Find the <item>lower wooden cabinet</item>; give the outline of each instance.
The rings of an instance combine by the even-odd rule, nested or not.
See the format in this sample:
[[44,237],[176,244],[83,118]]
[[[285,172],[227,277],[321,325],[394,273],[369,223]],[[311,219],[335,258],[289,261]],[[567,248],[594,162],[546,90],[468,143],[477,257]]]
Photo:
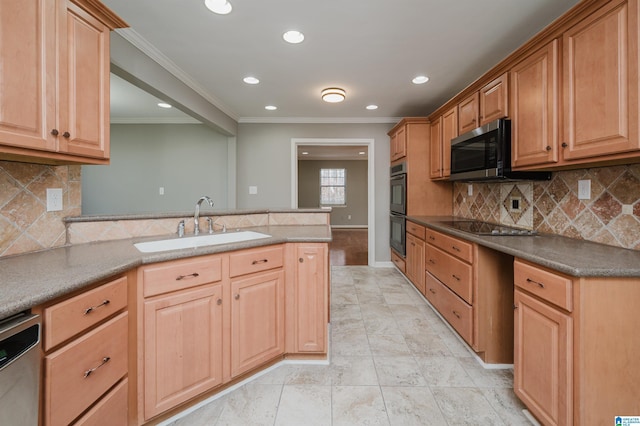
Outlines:
[[514,391],[534,415],[548,425],[572,425],[571,401],[572,395],[571,383],[572,365],[572,320],[569,315],[516,289],[514,296],[515,310]]
[[237,376],[275,357],[284,353],[284,274],[283,270],[278,270],[231,281],[231,376]]
[[223,315],[222,284],[202,286],[145,300],[144,308],[144,418],[149,419],[193,397],[222,383],[223,331]]
[[406,276],[422,294],[425,294],[425,242],[412,234],[406,233]]
[[73,426],[101,426],[128,425],[128,388],[129,384],[128,379],[125,379],[107,394],[90,410],[77,421]]

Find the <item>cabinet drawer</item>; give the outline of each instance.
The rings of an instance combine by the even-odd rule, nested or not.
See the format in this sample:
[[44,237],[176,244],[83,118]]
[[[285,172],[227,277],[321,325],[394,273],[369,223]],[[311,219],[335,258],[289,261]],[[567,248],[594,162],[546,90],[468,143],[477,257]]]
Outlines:
[[410,221],[406,221],[406,232],[407,232],[417,237],[422,240],[425,240],[425,227],[421,225],[419,225]]
[[514,284],[518,287],[570,312],[572,311],[572,279],[555,273],[534,265],[516,259],[514,262]]
[[426,256],[426,269],[433,275],[446,285],[453,291],[470,304],[473,304],[472,295],[473,270],[472,266],[449,254],[430,245],[427,245]]
[[440,313],[460,335],[468,344],[473,345],[473,308],[466,303],[444,285],[427,272],[426,277],[426,290],[425,294],[427,298]]
[[246,250],[236,253],[230,254],[230,277],[238,276],[281,267],[283,266],[283,247],[279,245],[269,247]]
[[96,324],[127,306],[127,277],[122,277],[99,287],[44,309],[44,321],[46,325],[44,329],[44,349],[48,350],[66,340]]
[[128,421],[128,379],[125,379],[100,400],[96,405],[76,422],[73,426],[101,426],[126,425]]
[[143,287],[144,297],[148,297],[173,291],[197,286],[222,280],[222,257],[201,257],[197,258],[168,262],[150,266],[143,267]]
[[402,273],[406,273],[406,269],[405,260],[395,252],[392,249],[391,254],[391,259],[392,261],[395,265]]
[[469,242],[435,231],[431,229],[426,229],[426,242],[447,252],[469,263],[473,263],[473,244]]
[[45,425],[67,425],[94,402],[127,373],[128,351],[128,314],[124,312],[96,329],[79,338],[45,358]]

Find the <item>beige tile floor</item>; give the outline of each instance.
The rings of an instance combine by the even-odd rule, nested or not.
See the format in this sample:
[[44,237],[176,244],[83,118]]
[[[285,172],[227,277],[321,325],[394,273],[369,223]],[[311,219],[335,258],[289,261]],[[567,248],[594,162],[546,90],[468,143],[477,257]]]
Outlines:
[[394,269],[359,266],[333,266],[332,271],[330,365],[299,365],[285,364],[169,424],[173,426],[236,425],[334,425],[531,425],[522,412],[523,407],[512,391],[512,369],[484,369],[461,342],[406,280]]

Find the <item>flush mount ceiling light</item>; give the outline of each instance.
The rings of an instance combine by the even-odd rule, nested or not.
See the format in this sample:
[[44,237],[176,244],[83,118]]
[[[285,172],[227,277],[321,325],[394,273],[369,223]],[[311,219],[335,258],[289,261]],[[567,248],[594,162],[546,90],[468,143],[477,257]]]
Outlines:
[[214,13],[224,15],[230,13],[232,9],[232,7],[228,0],[205,0],[205,4],[208,9]]
[[367,105],[366,108],[368,110],[374,110],[378,109],[378,106],[373,104],[369,105]]
[[266,108],[265,109],[270,111],[277,110],[277,107],[272,105],[268,105],[264,107]]
[[172,108],[172,105],[169,104],[164,102],[161,102],[157,104],[157,106],[163,108],[167,109]]
[[255,77],[249,76],[243,79],[244,82],[248,84],[254,85],[259,83],[259,79]]
[[327,88],[321,91],[321,95],[322,99],[326,102],[332,103],[336,103],[341,102],[345,100],[346,94],[345,90],[338,88]]
[[283,35],[283,39],[289,43],[293,44],[297,44],[302,42],[304,39],[304,34],[296,30],[292,30],[285,32]]
[[428,77],[423,75],[420,75],[413,78],[412,82],[415,84],[423,84],[429,81],[429,79]]

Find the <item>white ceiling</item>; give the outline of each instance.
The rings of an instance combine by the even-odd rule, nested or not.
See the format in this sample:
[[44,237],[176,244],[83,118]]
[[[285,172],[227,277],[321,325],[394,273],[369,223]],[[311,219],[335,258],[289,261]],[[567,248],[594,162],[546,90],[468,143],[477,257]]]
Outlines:
[[[202,0],[102,0],[105,4],[130,24],[131,28],[121,32],[125,38],[136,39],[181,75],[187,76],[196,87],[226,113],[240,122],[326,121],[343,122],[391,122],[397,117],[427,115],[464,88],[576,3],[577,0],[281,0],[230,0],[234,10],[228,15],[216,15],[206,9]],[[321,101],[320,90],[337,85],[347,91],[347,100],[340,104],[328,104]],[[305,41],[297,45],[286,44],[280,35],[291,28],[305,33]],[[424,73],[432,79],[424,85],[412,85],[411,78]],[[262,80],[259,85],[248,85],[241,80],[249,74]],[[365,110],[365,106],[374,103],[380,107],[374,111]],[[277,105],[277,111],[265,111],[264,105]]]

